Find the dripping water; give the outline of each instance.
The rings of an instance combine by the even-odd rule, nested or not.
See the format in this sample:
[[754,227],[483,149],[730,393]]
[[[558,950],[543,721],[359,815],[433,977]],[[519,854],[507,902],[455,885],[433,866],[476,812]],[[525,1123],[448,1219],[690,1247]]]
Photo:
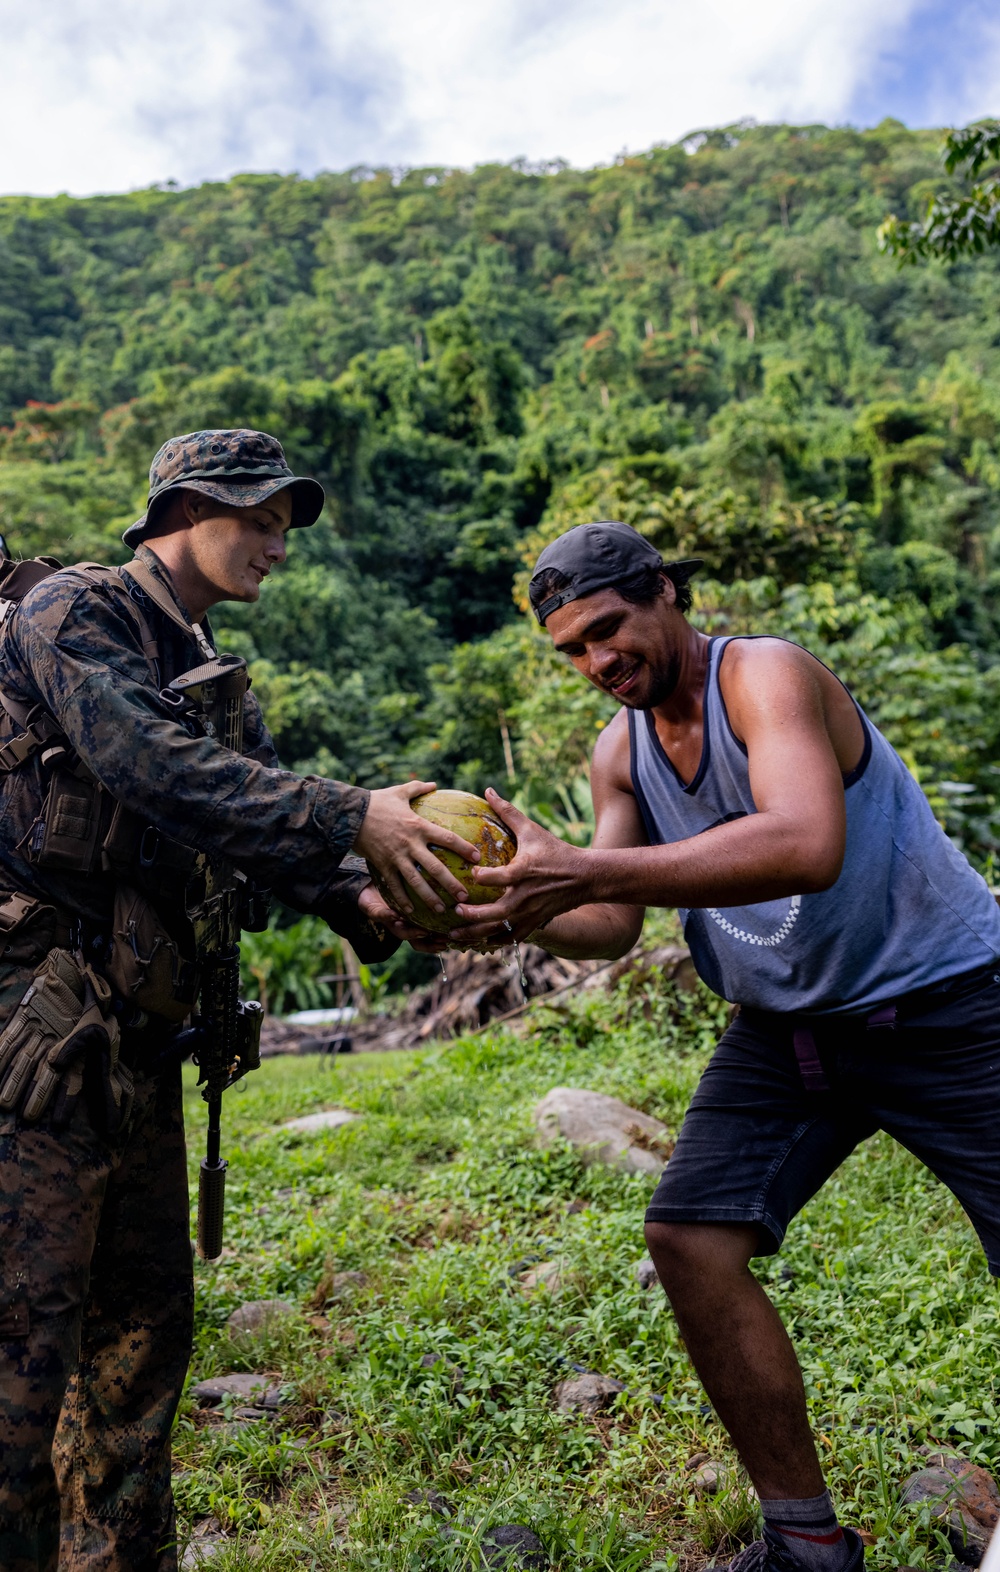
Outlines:
[[444,953],[439,953],[439,961],[443,983],[447,984],[448,980],[448,976]]
[[513,944],[514,956],[518,971],[519,981],[522,993],[523,1000],[526,1004],[529,999],[527,979],[524,970],[520,947],[516,940]]

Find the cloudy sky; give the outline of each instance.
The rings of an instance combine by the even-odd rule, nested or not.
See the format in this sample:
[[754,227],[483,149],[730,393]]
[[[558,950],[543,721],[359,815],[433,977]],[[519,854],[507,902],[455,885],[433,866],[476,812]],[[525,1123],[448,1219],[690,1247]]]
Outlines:
[[590,165],[710,125],[743,119],[873,123],[890,114],[912,125],[953,125],[1000,111],[1000,10],[993,0],[350,0],[46,0],[0,0],[3,76],[0,104],[0,192],[116,191],[173,179],[185,184],[246,170],[314,171],[363,164],[466,164],[521,156]]

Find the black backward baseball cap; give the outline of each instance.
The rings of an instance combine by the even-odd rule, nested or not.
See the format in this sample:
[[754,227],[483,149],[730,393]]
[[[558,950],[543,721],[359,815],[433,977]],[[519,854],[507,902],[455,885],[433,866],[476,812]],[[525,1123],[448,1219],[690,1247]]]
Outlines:
[[[665,562],[655,547],[631,526],[615,521],[599,521],[573,527],[548,545],[539,556],[529,586],[529,600],[539,624],[544,625],[547,617],[564,604],[616,586],[643,568],[661,571],[679,585],[704,564],[701,558]],[[563,586],[546,594],[549,570],[566,579]]]

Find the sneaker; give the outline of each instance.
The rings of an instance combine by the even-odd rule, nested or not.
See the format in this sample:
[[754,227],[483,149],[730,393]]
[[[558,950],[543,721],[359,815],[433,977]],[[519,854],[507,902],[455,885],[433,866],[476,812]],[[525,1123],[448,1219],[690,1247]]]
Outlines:
[[[802,1564],[789,1554],[786,1548],[768,1534],[765,1526],[765,1537],[752,1542],[723,1565],[724,1572],[803,1572]],[[856,1531],[844,1526],[843,1531],[848,1544],[849,1556],[839,1572],[864,1572],[864,1545]]]

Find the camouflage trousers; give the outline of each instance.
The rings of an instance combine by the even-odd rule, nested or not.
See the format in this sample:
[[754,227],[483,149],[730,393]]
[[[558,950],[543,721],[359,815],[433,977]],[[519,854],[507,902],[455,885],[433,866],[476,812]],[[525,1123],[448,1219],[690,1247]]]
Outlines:
[[[0,1122],[0,1569],[7,1572],[173,1572],[177,1565],[170,1474],[170,1434],[191,1350],[193,1285],[179,1065],[156,1077],[141,1074],[141,1056],[128,1056],[137,1067],[135,1107],[128,1127],[113,1139],[96,1133],[82,1101],[66,1129],[25,1125],[7,1115]],[[0,979],[0,1019],[10,1013],[9,971]]]

